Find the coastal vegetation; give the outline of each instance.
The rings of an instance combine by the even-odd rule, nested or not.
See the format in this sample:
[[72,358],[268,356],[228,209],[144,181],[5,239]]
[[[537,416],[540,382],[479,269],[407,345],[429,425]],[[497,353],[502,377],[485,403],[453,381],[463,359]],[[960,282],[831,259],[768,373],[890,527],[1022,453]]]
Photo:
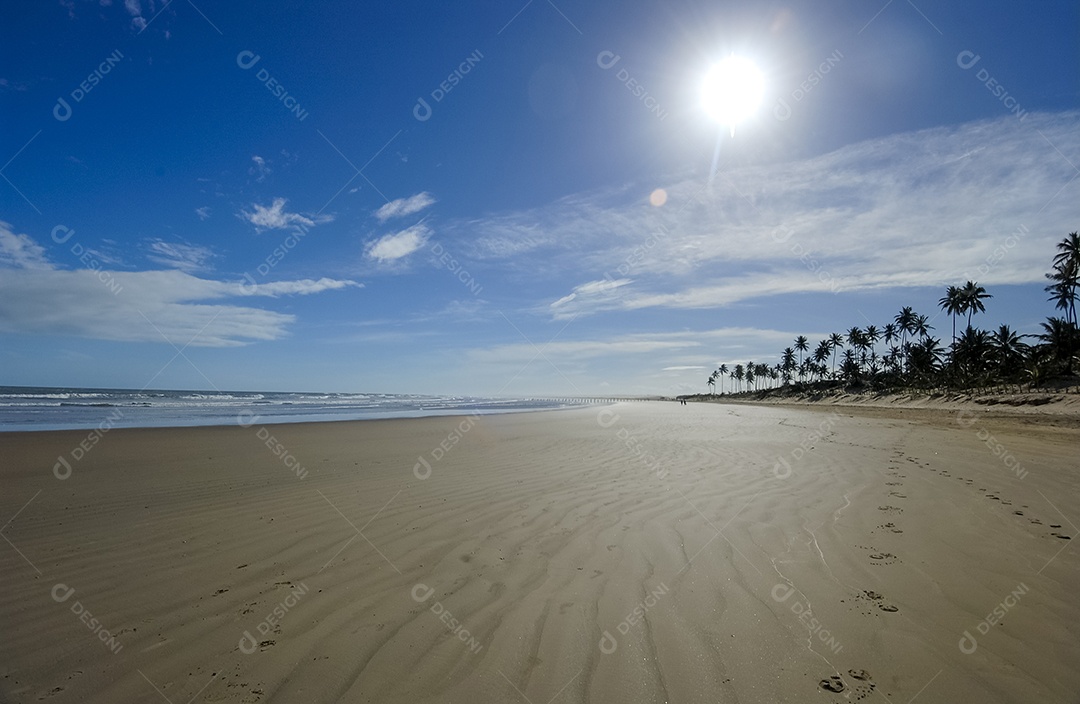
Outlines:
[[710,393],[743,393],[783,387],[810,389],[836,388],[889,392],[909,390],[1004,391],[1069,386],[1077,382],[1076,372],[1080,366],[1080,337],[1076,309],[1080,271],[1080,236],[1074,231],[1058,242],[1045,289],[1059,314],[1048,316],[1037,333],[1021,334],[1006,323],[991,331],[977,328],[977,315],[984,313],[993,295],[975,281],[949,286],[937,304],[949,318],[951,339],[942,341],[927,315],[918,313],[910,306],[903,306],[893,318],[882,325],[853,326],[844,332],[834,332],[812,345],[806,335],[798,335],[775,363],[722,363],[705,381]]

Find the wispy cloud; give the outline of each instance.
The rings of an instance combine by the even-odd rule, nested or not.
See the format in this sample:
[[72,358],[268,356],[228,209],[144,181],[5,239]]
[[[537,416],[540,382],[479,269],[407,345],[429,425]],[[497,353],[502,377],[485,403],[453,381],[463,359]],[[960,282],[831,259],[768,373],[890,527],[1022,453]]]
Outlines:
[[16,234],[9,223],[0,221],[0,267],[10,267],[24,269],[37,269],[42,270],[54,268],[52,263],[48,260],[44,248],[36,243],[32,238],[25,234]]
[[428,207],[436,202],[435,198],[425,191],[412,196],[391,201],[380,207],[374,214],[381,223],[390,219],[414,214]]
[[169,242],[159,239],[153,239],[148,244],[149,253],[146,258],[156,263],[190,273],[207,270],[209,263],[216,255],[210,248],[183,243]]
[[248,171],[249,175],[253,176],[256,182],[261,182],[265,180],[268,175],[272,173],[272,170],[264,158],[257,155],[252,155],[252,164]]
[[246,210],[241,211],[240,217],[253,225],[260,230],[277,229],[283,229],[295,225],[309,227],[332,221],[333,217],[328,215],[312,216],[287,212],[284,207],[288,201],[284,198],[275,198],[270,206],[263,206],[253,202],[250,211]]
[[368,245],[365,251],[368,257],[382,263],[388,263],[402,259],[424,247],[431,234],[430,229],[421,222],[413,226],[401,231],[383,236]]
[[[539,208],[444,224],[439,232],[467,258],[497,261],[523,277],[586,281],[535,305],[558,318],[604,311],[652,308],[717,308],[749,299],[783,294],[944,285],[971,278],[985,284],[1041,283],[1054,241],[1076,228],[1075,204],[1080,187],[1080,113],[1031,114],[1021,123],[1014,116],[894,135],[860,143],[800,161],[762,165],[719,173],[712,186],[696,178],[667,183],[668,202],[661,208],[648,204],[648,188],[582,194]],[[632,280],[616,288],[599,285],[604,278]]]
[[[44,257],[44,251],[29,235],[15,235],[8,224],[0,222],[0,266],[6,267],[0,282],[0,331],[16,333],[70,335],[106,340],[141,342],[165,342],[205,347],[229,347],[284,337],[295,316],[264,309],[221,302],[233,298],[272,298],[284,295],[306,295],[363,286],[353,281],[324,278],[261,283],[257,286],[200,278],[180,270],[126,272],[82,269],[73,271],[56,269]],[[175,264],[189,263],[210,257],[209,251],[195,246],[166,243],[157,240],[150,247]]]
[[195,212],[199,219],[204,221],[210,218],[211,212],[211,208],[207,206],[203,206],[195,209]]

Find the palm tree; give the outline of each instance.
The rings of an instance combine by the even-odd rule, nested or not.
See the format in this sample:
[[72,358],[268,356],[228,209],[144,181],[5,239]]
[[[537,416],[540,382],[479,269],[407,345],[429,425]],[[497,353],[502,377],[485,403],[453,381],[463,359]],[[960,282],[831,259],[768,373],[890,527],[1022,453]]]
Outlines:
[[803,354],[809,351],[808,338],[803,335],[798,335],[794,342],[794,347],[799,353],[799,363],[800,377],[802,377],[803,371]]
[[755,370],[756,368],[754,362],[748,362],[746,366],[745,372],[745,376],[748,388],[753,387],[755,380]]
[[828,361],[831,350],[830,340],[826,339],[821,341],[817,346],[813,354],[813,359],[816,365],[818,371],[819,379],[823,376],[824,370],[824,364]]
[[949,285],[946,291],[946,295],[939,300],[939,306],[952,317],[952,333],[953,345],[956,341],[956,316],[965,312],[965,304],[961,294],[961,289],[954,285]]
[[1050,300],[1054,300],[1057,308],[1064,311],[1066,321],[1077,325],[1076,303],[1078,298],[1077,289],[1080,283],[1080,236],[1077,232],[1072,232],[1056,245],[1058,252],[1053,259],[1053,271],[1045,276],[1055,283],[1047,286],[1045,290],[1051,294]]
[[840,333],[832,333],[828,340],[829,347],[832,354],[833,375],[835,378],[836,352],[838,348],[842,347],[844,342],[843,337]]
[[1074,358],[1080,350],[1080,329],[1074,324],[1062,318],[1050,317],[1045,323],[1041,323],[1044,333],[1035,336],[1043,342],[1050,354],[1051,358],[1058,362],[1065,362],[1065,374],[1072,375],[1072,363]]
[[734,379],[738,381],[739,385],[738,387],[740,392],[742,389],[742,382],[745,377],[745,373],[744,368],[742,364],[736,364],[733,372],[732,373]]
[[793,348],[789,347],[784,350],[782,357],[781,368],[785,375],[784,384],[790,379],[792,370],[796,369],[795,353]]
[[872,359],[876,357],[876,341],[881,338],[881,334],[875,326],[871,324],[865,330],[865,340],[871,345]]
[[935,329],[929,324],[928,316],[919,314],[915,316],[915,319],[912,325],[912,334],[917,334],[920,338],[920,339],[929,335],[929,330]]
[[725,394],[723,385],[724,381],[724,375],[728,374],[728,368],[725,362],[719,366],[716,372],[720,380],[721,384],[721,395]]
[[1003,324],[990,338],[993,358],[996,363],[999,374],[1005,379],[1016,376],[1017,372],[1021,369],[1029,346],[1022,340],[1027,335],[1019,335],[1008,326]]
[[707,386],[711,387],[710,394],[714,393],[715,386],[716,380],[716,372],[714,371],[708,378],[707,382]]
[[890,345],[895,340],[899,339],[899,335],[897,327],[894,323],[888,323],[883,327],[882,334],[882,340],[886,345]]
[[979,285],[975,282],[969,280],[960,291],[960,297],[963,303],[964,309],[967,313],[968,317],[968,327],[970,328],[972,314],[978,312],[985,312],[985,305],[981,302],[984,299],[993,297],[986,292],[985,288]]
[[897,330],[900,335],[901,342],[900,346],[902,350],[906,345],[907,339],[907,335],[912,332],[912,327],[915,321],[915,314],[911,306],[906,306],[895,316],[894,321]]

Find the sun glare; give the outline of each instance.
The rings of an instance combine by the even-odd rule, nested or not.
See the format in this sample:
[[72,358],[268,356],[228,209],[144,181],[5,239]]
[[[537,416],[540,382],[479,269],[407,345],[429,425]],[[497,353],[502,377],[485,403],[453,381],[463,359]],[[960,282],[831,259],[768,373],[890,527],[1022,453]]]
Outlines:
[[742,123],[756,111],[764,94],[764,77],[760,70],[748,59],[732,55],[712,67],[705,77],[702,88],[702,104],[707,114],[719,123],[730,128],[733,136],[736,125]]

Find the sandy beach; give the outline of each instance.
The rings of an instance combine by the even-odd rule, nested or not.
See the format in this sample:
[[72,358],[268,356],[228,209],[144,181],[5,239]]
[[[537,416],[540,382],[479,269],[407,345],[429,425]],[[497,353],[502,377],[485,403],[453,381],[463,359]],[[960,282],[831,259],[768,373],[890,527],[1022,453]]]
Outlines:
[[645,402],[575,410],[490,416],[258,426],[0,434],[0,537],[0,702],[620,702],[1080,702],[1080,569],[1076,523],[1080,521],[1079,430],[957,410],[922,418],[901,411]]

